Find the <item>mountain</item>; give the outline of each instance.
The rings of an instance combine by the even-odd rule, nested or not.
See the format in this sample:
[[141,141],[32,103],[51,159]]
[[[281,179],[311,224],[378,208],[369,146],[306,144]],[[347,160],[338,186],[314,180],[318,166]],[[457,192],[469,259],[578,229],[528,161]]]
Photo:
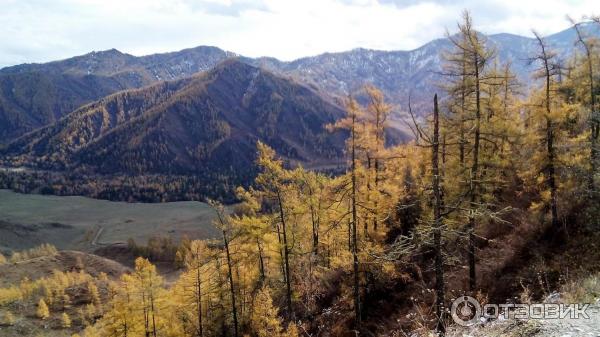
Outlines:
[[[182,79],[201,71],[209,70],[221,61],[238,55],[213,47],[198,47],[177,52],[137,57],[114,50],[95,52],[65,60],[41,64],[26,64],[0,69],[0,144],[8,142],[28,132],[55,122],[68,113],[84,105],[121,90],[146,86],[160,81]],[[432,41],[412,51],[386,51],[358,49],[340,53],[328,53],[284,63],[274,58],[253,58],[240,57],[244,62],[265,68],[275,73],[293,78],[332,96],[344,96],[349,93],[357,93],[365,83],[371,83],[381,88],[390,102],[395,105],[397,114],[404,106],[411,91],[415,110],[422,113],[428,111],[433,92],[441,90],[435,84],[440,80],[438,72],[441,68],[443,51],[451,48],[451,42],[446,38]],[[534,39],[510,34],[488,35],[488,44],[499,51],[498,59],[502,62],[510,60],[514,71],[523,84],[529,85],[532,67],[526,60],[535,53],[537,46]],[[574,50],[575,33],[572,28],[546,37],[548,42],[563,58]],[[600,25],[583,25],[583,29],[588,34],[600,37]]]
[[69,114],[54,124],[27,134],[10,144],[4,152],[16,162],[25,163],[41,168],[83,173],[96,173],[106,175],[126,175],[147,174],[200,176],[204,181],[219,180],[223,177],[234,186],[247,182],[257,172],[254,164],[257,140],[264,141],[290,162],[312,167],[339,165],[343,154],[345,135],[340,132],[330,134],[324,127],[343,116],[344,111],[311,88],[235,59],[229,59],[217,65],[212,70],[179,80],[165,81],[143,88],[119,92],[87,105]]
[[55,122],[68,113],[86,104],[121,90],[146,86],[164,80],[172,80],[188,77],[198,72],[208,70],[223,60],[236,55],[213,47],[198,47],[173,53],[158,54],[141,57],[124,54],[114,49],[100,52],[94,52],[64,60],[41,64],[24,64],[0,69],[0,144],[5,143],[28,132]]
[[[358,48],[347,52],[325,54],[303,58],[290,62],[281,62],[271,58],[265,58],[254,61],[267,68],[283,73],[315,86],[329,94],[342,95],[359,92],[365,83],[371,83],[383,90],[388,100],[393,104],[406,108],[406,104],[410,92],[416,107],[428,111],[431,98],[435,92],[440,90],[437,84],[441,79],[439,74],[442,69],[444,51],[451,50],[453,46],[448,38],[434,40],[412,51],[383,51]],[[497,57],[500,62],[511,61],[513,72],[525,87],[530,84],[531,72],[536,66],[529,64],[528,59],[536,53],[538,46],[535,39],[511,34],[497,34],[486,36],[488,46],[498,51]],[[575,50],[576,33],[572,28],[546,37],[548,44],[563,60]],[[600,24],[587,24],[582,26],[582,30],[588,35],[600,37]]]

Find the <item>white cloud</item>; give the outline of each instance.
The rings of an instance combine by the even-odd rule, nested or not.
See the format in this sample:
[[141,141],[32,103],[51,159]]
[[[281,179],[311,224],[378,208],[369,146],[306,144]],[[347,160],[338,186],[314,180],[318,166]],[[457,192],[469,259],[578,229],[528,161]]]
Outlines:
[[432,39],[442,37],[447,27],[452,31],[463,9],[469,9],[473,14],[477,28],[486,33],[506,32],[527,35],[535,28],[544,34],[557,32],[567,27],[566,13],[576,17],[592,13],[597,5],[597,0],[570,1],[566,0],[466,0],[459,3],[447,0],[418,1],[412,0],[155,0],[3,0],[0,16],[0,66],[29,62],[44,62],[98,50],[113,48],[136,55],[177,50],[200,45],[213,45],[248,56],[273,56],[284,60],[331,51],[341,51],[359,47],[390,50],[415,48]]

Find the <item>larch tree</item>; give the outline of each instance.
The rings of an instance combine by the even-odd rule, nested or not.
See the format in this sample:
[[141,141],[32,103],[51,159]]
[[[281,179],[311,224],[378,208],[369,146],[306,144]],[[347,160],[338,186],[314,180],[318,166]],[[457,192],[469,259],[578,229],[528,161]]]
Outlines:
[[71,327],[72,323],[70,316],[65,312],[63,312],[61,316],[61,326],[66,329]]
[[[457,37],[449,37],[454,47],[455,51],[447,56],[449,71],[445,75],[454,79],[454,84],[449,92],[454,95],[455,109],[459,122],[460,137],[458,141],[460,156],[461,169],[464,170],[467,183],[468,196],[467,233],[468,240],[467,249],[469,272],[469,290],[475,291],[477,282],[476,267],[476,222],[481,212],[481,188],[482,172],[481,168],[482,144],[482,126],[485,122],[485,117],[483,111],[483,103],[484,87],[487,81],[486,73],[490,60],[494,57],[494,52],[486,47],[486,42],[474,28],[470,14],[466,10],[463,14],[463,22],[458,24],[459,33]],[[466,153],[471,153],[470,164],[467,163]],[[467,141],[470,146],[466,148]]]
[[191,243],[188,255],[186,259],[187,272],[191,274],[191,278],[192,282],[191,286],[192,290],[193,303],[195,308],[196,322],[197,337],[203,337],[204,333],[203,326],[203,291],[204,293],[203,284],[204,272],[206,269],[204,267],[206,263],[208,253],[208,249],[204,241],[193,240]]
[[231,231],[231,225],[228,220],[223,206],[217,202],[211,201],[210,203],[217,215],[216,226],[221,229],[223,248],[225,253],[227,268],[227,277],[229,284],[229,290],[231,302],[231,310],[233,321],[234,336],[237,337],[239,334],[239,329],[238,312],[236,302],[236,289],[233,277],[233,263],[230,249]]
[[556,104],[555,99],[556,79],[560,74],[561,69],[556,59],[556,55],[548,46],[542,37],[538,33],[534,31],[535,38],[538,45],[538,52],[530,61],[537,62],[539,66],[537,77],[543,80],[542,108],[543,118],[545,121],[544,139],[546,150],[546,159],[543,169],[546,178],[545,182],[550,193],[550,205],[551,223],[556,233],[560,232],[560,222],[558,216],[558,193],[557,170],[557,156],[556,141],[557,125],[552,109]]
[[155,337],[159,335],[159,329],[162,325],[162,321],[159,314],[159,302],[163,293],[163,279],[157,272],[155,266],[150,263],[147,259],[139,257],[135,262],[135,267],[133,277],[135,288],[141,298],[137,300],[141,300],[145,335]]
[[587,83],[587,96],[584,101],[589,110],[589,131],[590,153],[589,165],[590,169],[588,180],[588,187],[594,200],[598,197],[598,189],[595,175],[598,174],[600,155],[599,143],[600,139],[600,112],[597,106],[596,80],[597,46],[598,40],[590,37],[585,34],[581,26],[581,22],[577,22],[568,16],[568,18],[576,33],[577,39],[577,43],[582,49],[584,54],[583,61],[585,69],[585,75],[584,79]]
[[288,317],[293,318],[294,314],[292,303],[292,273],[290,269],[291,247],[288,242],[290,239],[288,233],[288,220],[290,216],[288,212],[291,205],[288,205],[286,198],[289,192],[290,173],[284,169],[282,161],[276,158],[273,149],[260,141],[257,143],[258,153],[257,163],[260,169],[260,172],[255,181],[261,189],[265,198],[275,207],[277,215],[276,228],[281,247],[283,277],[285,285],[285,293],[287,312]]
[[36,316],[41,319],[43,320],[47,319],[50,315],[50,312],[48,307],[46,303],[43,299],[39,299],[36,311]]
[[353,294],[354,310],[355,328],[360,331],[361,325],[361,311],[360,288],[360,272],[358,230],[357,232],[358,221],[358,161],[357,161],[359,141],[359,124],[364,115],[355,99],[349,98],[347,105],[347,116],[341,119],[334,124],[329,126],[329,130],[342,129],[348,130],[350,134],[347,145],[350,155],[350,170],[348,174],[350,177],[350,212],[351,216],[350,223],[350,248],[352,254],[353,276]]
[[[364,90],[366,95],[367,104],[364,110],[364,116],[363,121],[366,125],[366,131],[362,141],[362,145],[365,149],[365,153],[367,161],[367,196],[370,200],[370,210],[371,216],[367,218],[372,218],[372,228],[374,232],[377,232],[380,221],[380,211],[383,207],[379,205],[381,198],[382,173],[385,163],[385,134],[388,118],[391,112],[391,106],[385,102],[383,93],[378,89],[371,85],[367,85]],[[368,220],[366,218],[364,232],[368,234]]]

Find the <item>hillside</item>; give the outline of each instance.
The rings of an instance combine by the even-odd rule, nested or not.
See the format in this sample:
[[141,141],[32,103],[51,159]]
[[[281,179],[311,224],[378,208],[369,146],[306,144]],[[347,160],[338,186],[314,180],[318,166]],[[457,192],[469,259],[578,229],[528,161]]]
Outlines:
[[211,68],[219,62],[234,55],[216,48],[202,46],[173,53],[157,54],[141,57],[137,57],[112,50],[91,53],[64,60],[41,64],[26,64],[0,69],[0,144],[5,143],[35,129],[54,123],[63,116],[84,105],[121,90],[142,87],[158,81],[180,79]]
[[112,260],[95,255],[76,251],[59,251],[56,255],[43,256],[13,263],[0,265],[0,277],[1,275],[0,287],[6,287],[12,284],[17,284],[24,279],[34,280],[51,275],[54,270],[64,272],[71,271],[78,268],[77,264],[83,265],[86,272],[93,276],[99,276],[100,273],[105,273],[112,278],[117,278],[122,274],[128,271],[128,268]]
[[213,179],[226,180],[234,186],[249,181],[255,174],[254,161],[258,139],[278,150],[291,164],[298,163],[312,167],[336,165],[342,162],[345,137],[342,133],[329,133],[324,127],[343,116],[343,110],[310,88],[233,59],[220,64],[212,70],[186,79],[160,83],[143,89],[120,92],[83,107],[68,115],[55,124],[28,134],[10,144],[5,153],[13,157],[12,163],[26,164],[37,168],[107,174],[175,174],[200,176],[206,181]]
[[[0,329],[0,336],[70,336],[81,329],[102,314],[101,303],[110,299],[110,284],[131,270],[117,262],[96,255],[73,251],[61,251],[59,252],[12,263],[0,264],[0,292],[2,296],[2,323]],[[40,298],[47,302],[47,312],[43,319],[37,319]],[[69,320],[69,324],[65,327],[65,314]]]

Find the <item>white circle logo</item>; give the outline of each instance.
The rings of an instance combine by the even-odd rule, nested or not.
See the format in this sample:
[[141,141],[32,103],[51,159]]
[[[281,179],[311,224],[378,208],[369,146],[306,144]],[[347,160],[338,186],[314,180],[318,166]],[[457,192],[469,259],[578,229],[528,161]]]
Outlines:
[[475,298],[468,296],[463,296],[454,300],[451,307],[451,315],[455,323],[456,323],[462,326],[470,326],[478,323],[480,318],[482,314],[482,309],[480,304]]

